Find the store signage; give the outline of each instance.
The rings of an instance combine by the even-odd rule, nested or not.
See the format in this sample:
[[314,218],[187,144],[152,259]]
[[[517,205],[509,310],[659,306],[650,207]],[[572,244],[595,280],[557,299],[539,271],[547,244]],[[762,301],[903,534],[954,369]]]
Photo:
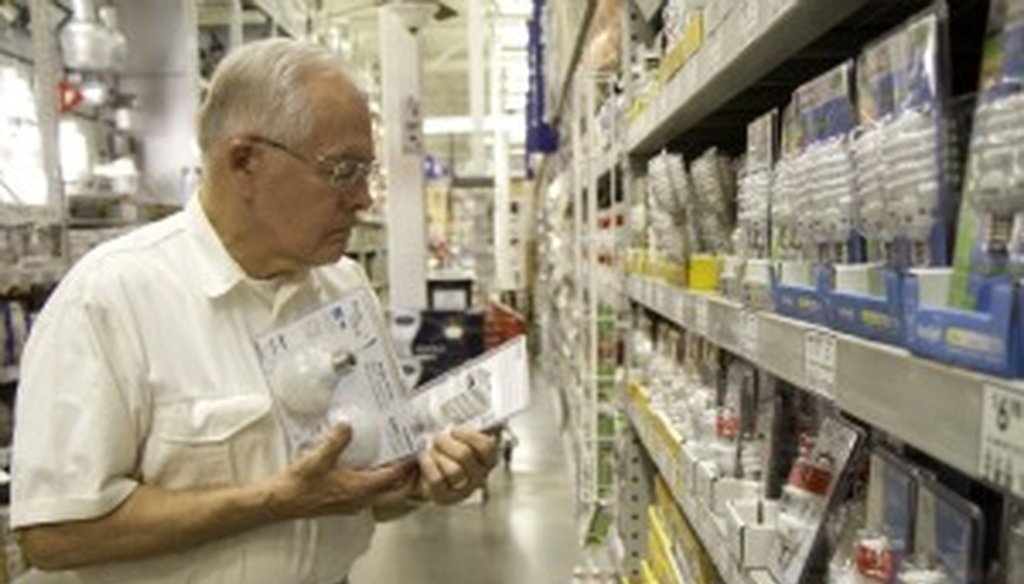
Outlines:
[[759,317],[755,312],[745,311],[740,313],[739,334],[740,352],[752,361],[757,362],[759,359],[759,346],[760,342]]
[[831,396],[835,394],[837,359],[837,342],[836,337],[832,332],[811,330],[805,334],[805,380],[809,389]]
[[993,385],[984,385],[980,449],[978,458],[979,474],[993,483],[1010,491],[1016,496],[1024,496],[1024,396],[1020,392]]
[[546,107],[545,52],[542,26],[543,22],[544,0],[533,0],[533,14],[528,24],[529,85],[527,99],[526,123],[527,127],[526,140],[526,151],[527,157],[534,153],[550,153],[558,150],[558,137],[556,132],[548,122]]

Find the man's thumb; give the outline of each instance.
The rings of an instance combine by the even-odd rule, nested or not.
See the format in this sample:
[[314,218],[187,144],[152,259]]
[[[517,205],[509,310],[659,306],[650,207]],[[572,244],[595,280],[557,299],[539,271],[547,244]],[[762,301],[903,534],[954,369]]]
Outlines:
[[337,462],[338,458],[344,450],[351,442],[353,434],[352,427],[346,423],[339,423],[327,432],[322,443],[317,446],[314,450],[310,452],[307,460],[319,469],[326,469],[333,468]]

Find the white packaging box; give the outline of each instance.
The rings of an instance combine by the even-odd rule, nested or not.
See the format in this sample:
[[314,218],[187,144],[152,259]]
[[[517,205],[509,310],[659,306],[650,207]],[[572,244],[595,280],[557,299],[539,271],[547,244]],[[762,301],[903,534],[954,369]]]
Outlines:
[[696,482],[695,499],[699,506],[710,509],[713,501],[714,484],[718,479],[718,467],[711,461],[699,461],[696,466]]
[[717,516],[722,517],[726,515],[726,507],[729,502],[740,500],[755,499],[762,489],[761,481],[723,477],[716,481],[713,488],[711,508]]
[[681,461],[683,468],[682,475],[683,479],[684,495],[691,499],[696,498],[697,488],[697,465],[701,461],[700,450],[696,443],[691,441],[684,444],[682,448]]
[[746,569],[764,569],[768,567],[769,556],[778,532],[777,527],[779,508],[776,501],[761,501],[761,522],[757,521],[758,499],[732,500],[726,506],[726,536],[727,546],[741,568]]

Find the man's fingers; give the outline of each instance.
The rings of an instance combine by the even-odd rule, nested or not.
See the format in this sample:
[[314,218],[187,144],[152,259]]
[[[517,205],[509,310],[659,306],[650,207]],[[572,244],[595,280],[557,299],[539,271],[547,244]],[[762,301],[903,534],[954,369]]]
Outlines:
[[[454,430],[451,435],[444,435],[436,437],[434,445],[439,452],[456,461],[466,468],[468,473],[476,477],[487,473],[494,465],[491,461],[492,457],[491,453],[495,450],[490,438],[478,433],[458,434]],[[466,440],[459,437],[467,434],[472,439]]]
[[480,464],[486,468],[490,469],[496,466],[498,458],[498,436],[500,433],[495,434],[480,432],[467,428],[454,428],[451,432],[451,437],[469,447]]
[[369,469],[360,470],[344,469],[338,469],[339,479],[347,482],[351,485],[351,489],[360,497],[373,497],[379,494],[402,488],[414,479],[416,469],[415,464],[406,462]]
[[438,458],[432,451],[428,450],[421,455],[420,460],[420,468],[421,476],[432,499],[436,500],[439,495],[449,488],[447,484],[445,476],[439,464]]

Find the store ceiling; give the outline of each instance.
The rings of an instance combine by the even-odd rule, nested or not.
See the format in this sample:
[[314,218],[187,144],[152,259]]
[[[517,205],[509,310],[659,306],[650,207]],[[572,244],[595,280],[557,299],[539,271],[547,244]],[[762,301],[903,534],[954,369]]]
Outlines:
[[[468,91],[468,58],[466,38],[467,24],[467,0],[445,0],[446,4],[456,11],[457,15],[440,22],[435,21],[419,32],[424,74],[424,105],[426,113],[431,116],[468,115],[469,108]],[[325,3],[329,14],[333,13],[350,26],[350,39],[356,60],[375,68],[379,49],[377,0],[329,0]]]
[[[434,21],[419,32],[423,73],[423,107],[426,118],[470,116],[468,34],[468,0],[442,0],[458,14],[440,21]],[[333,14],[344,31],[352,53],[358,64],[371,70],[378,70],[379,39],[378,34],[378,0],[326,0],[324,4],[328,14]],[[470,147],[468,134],[450,135],[427,135],[427,151],[445,163],[453,159],[457,164],[469,158]],[[484,0],[489,14],[493,15],[501,5],[530,5],[529,0]],[[489,70],[484,76],[489,80]]]

